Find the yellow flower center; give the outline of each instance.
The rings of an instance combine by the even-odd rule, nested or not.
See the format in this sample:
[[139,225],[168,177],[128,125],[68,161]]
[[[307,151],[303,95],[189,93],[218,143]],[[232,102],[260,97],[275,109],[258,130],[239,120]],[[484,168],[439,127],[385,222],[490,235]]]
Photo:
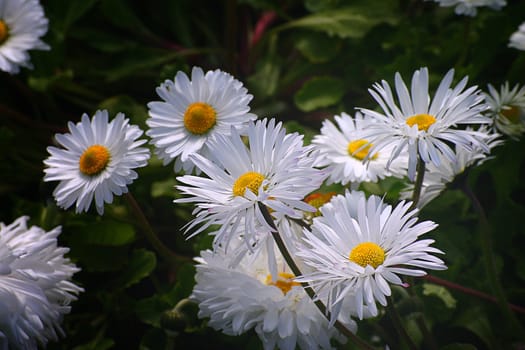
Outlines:
[[370,242],[363,242],[354,247],[350,253],[349,260],[350,260],[363,267],[370,265],[375,268],[376,268],[385,261],[385,253],[383,249],[378,245],[374,243]]
[[201,102],[196,102],[189,105],[184,114],[184,124],[187,130],[192,133],[199,135],[203,134],[207,132],[215,125],[216,121],[216,112],[214,108],[208,104]]
[[270,273],[267,277],[265,283],[268,285],[272,285],[278,287],[283,293],[285,295],[291,290],[293,286],[300,286],[300,283],[293,281],[294,275],[290,273],[280,272],[278,277],[276,281],[272,282],[272,276]]
[[501,115],[507,119],[509,121],[514,124],[518,124],[520,121],[520,110],[518,107],[514,106],[507,106],[509,107],[501,110]]
[[[370,144],[366,139],[357,139],[357,140],[349,142],[347,149],[349,155],[359,160],[361,160],[365,159],[369,152],[372,146],[371,142]],[[372,159],[376,159],[378,155],[377,153],[370,158]]]
[[318,210],[312,215],[315,216],[319,216],[320,214],[319,208],[326,203],[330,201],[333,196],[336,195],[336,192],[330,192],[328,193],[313,193],[305,197],[304,201],[310,205],[316,208]]
[[99,145],[93,145],[86,149],[80,158],[79,163],[79,167],[80,171],[86,175],[95,175],[99,173],[104,170],[109,162],[110,158],[110,154],[108,150],[105,146]]
[[4,21],[0,19],[0,44],[3,44],[7,39],[9,35],[9,29],[7,25]]
[[418,128],[418,130],[421,130],[428,131],[429,127],[436,122],[436,120],[434,116],[427,114],[417,114],[406,119],[406,124],[412,127],[412,126],[417,124]]
[[264,176],[256,172],[251,171],[242,175],[235,181],[232,189],[234,196],[244,196],[245,192],[247,188],[256,195],[258,195],[258,190],[264,180]]

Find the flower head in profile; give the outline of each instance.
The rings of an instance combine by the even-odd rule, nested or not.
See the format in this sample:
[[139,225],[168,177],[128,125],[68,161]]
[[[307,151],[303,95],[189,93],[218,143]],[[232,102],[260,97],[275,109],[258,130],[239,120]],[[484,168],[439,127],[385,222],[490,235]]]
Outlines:
[[518,30],[511,35],[508,46],[511,47],[515,48],[519,50],[525,51],[525,22],[524,22],[519,26]]
[[76,203],[76,213],[87,211],[94,199],[97,211],[101,216],[104,211],[104,203],[112,203],[114,194],[120,195],[128,191],[127,186],[133,182],[138,176],[133,169],[147,165],[149,157],[149,150],[144,147],[139,147],[147,141],[137,139],[144,133],[136,126],[130,125],[128,119],[122,113],[118,113],[112,121],[108,123],[108,112],[104,110],[98,110],[91,120],[86,113],[76,125],[70,122],[68,126],[70,133],[55,135],[56,140],[63,148],[51,146],[47,149],[50,155],[44,162],[46,166],[44,181],[60,181],[53,193],[59,206],[66,209]]
[[[455,157],[454,162],[442,156],[442,163],[438,168],[432,163],[429,164],[426,170],[417,207],[421,209],[445,190],[448,184],[452,182],[457,176],[463,173],[470,167],[474,167],[480,165],[490,158],[490,154],[479,148],[474,147],[471,151],[459,146],[455,150]],[[486,133],[486,138],[485,143],[490,150],[503,143],[500,134],[491,132],[486,127],[479,130]],[[409,199],[413,196],[414,184],[409,184],[400,194],[400,199]]]
[[316,165],[324,168],[329,175],[327,183],[340,183],[344,185],[348,183],[357,184],[364,182],[376,182],[380,179],[393,175],[402,176],[406,175],[407,157],[399,156],[387,171],[387,165],[391,152],[391,146],[383,148],[382,152],[377,152],[372,155],[367,154],[373,145],[364,137],[365,131],[373,121],[369,118],[364,117],[358,112],[353,119],[344,112],[339,116],[335,116],[336,125],[329,120],[325,120],[321,129],[321,134],[315,136],[312,142],[318,152],[317,156]]
[[461,80],[454,88],[450,87],[453,79],[454,71],[450,70],[442,80],[433,98],[429,96],[428,89],[429,78],[427,68],[422,68],[413,74],[410,92],[398,72],[395,76],[395,85],[400,107],[396,104],[389,84],[385,81],[376,84],[369,91],[380,106],[384,114],[368,109],[362,109],[363,113],[376,121],[368,126],[367,136],[373,145],[369,151],[372,155],[383,150],[388,147],[392,150],[387,166],[395,159],[403,153],[408,151],[408,176],[410,180],[414,180],[416,171],[416,165],[419,158],[426,163],[432,162],[438,167],[441,163],[441,154],[453,161],[455,155],[450,145],[460,145],[469,150],[473,147],[479,147],[488,152],[487,146],[483,143],[484,134],[472,129],[466,130],[458,127],[462,125],[479,124],[490,124],[491,120],[481,114],[487,107],[483,102],[484,98],[476,86],[465,89],[467,82],[467,77]]
[[48,50],[50,47],[39,39],[48,31],[48,21],[38,0],[2,0],[0,3],[0,70],[13,74],[19,73],[20,67],[32,68],[28,51],[31,50]]
[[261,236],[273,230],[264,219],[259,204],[260,202],[269,208],[274,218],[278,220],[284,216],[295,218],[302,218],[302,211],[316,211],[313,207],[303,201],[305,196],[319,187],[324,179],[324,173],[313,167],[313,158],[309,156],[312,148],[303,146],[303,137],[295,133],[287,135],[280,122],[276,124],[274,119],[269,121],[265,120],[249,124],[246,146],[236,129],[232,128],[230,136],[219,135],[209,142],[210,159],[197,154],[189,156],[195,164],[206,176],[187,175],[176,178],[181,185],[176,186],[178,190],[188,197],[175,200],[176,203],[190,202],[196,204],[195,217],[187,228],[187,232],[200,225],[190,236],[197,234],[213,224],[221,225],[215,235],[214,246],[223,245],[227,247],[228,243],[242,225],[245,241],[250,248]]
[[28,217],[20,217],[9,225],[0,224],[0,348],[35,349],[40,345],[45,345],[50,340],[57,340],[58,336],[63,334],[60,324],[64,315],[70,312],[70,302],[76,300],[76,295],[83,290],[71,281],[72,275],[80,270],[64,256],[68,249],[57,246],[57,237],[60,233],[60,226],[48,232],[39,227],[33,226],[28,228],[27,223]]
[[490,108],[488,112],[489,116],[494,119],[494,125],[497,130],[502,133],[516,139],[525,131],[525,86],[520,87],[517,83],[511,90],[509,83],[505,82],[501,87],[499,91],[494,88],[490,83],[488,86],[489,92],[486,96],[486,101]]
[[372,196],[368,200],[362,192],[348,192],[344,195],[338,195],[320,209],[323,216],[315,217],[310,231],[305,229],[304,246],[296,253],[313,272],[304,275],[297,280],[307,282],[317,291],[320,298],[327,300],[327,307],[333,318],[337,318],[345,299],[349,299],[355,305],[358,317],[362,318],[367,308],[373,315],[377,315],[376,301],[385,306],[391,291],[389,284],[399,285],[403,283],[400,275],[421,276],[426,274],[425,269],[442,270],[446,268],[443,261],[431,254],[443,252],[430,246],[434,241],[430,239],[419,240],[419,237],[435,228],[436,224],[430,221],[417,223],[416,210],[409,211],[410,203],[402,202],[393,207],[384,203],[380,197]]
[[[209,318],[208,325],[229,335],[239,335],[253,328],[262,342],[264,349],[275,349],[292,350],[298,347],[304,349],[333,349],[329,339],[335,337],[341,341],[345,341],[333,327],[329,327],[328,322],[299,284],[293,280],[294,276],[288,269],[281,256],[278,256],[278,274],[274,277],[266,266],[268,252],[265,248],[244,257],[239,264],[231,264],[232,256],[221,250],[215,252],[203,251],[197,261],[196,284],[190,297],[199,304],[199,318]],[[355,332],[355,322],[349,319],[346,325]],[[232,243],[232,245],[244,243]]]
[[505,6],[506,6],[506,0],[433,0],[439,3],[443,7],[450,7],[455,6],[455,14],[460,15],[470,16],[472,17],[477,15],[477,7],[488,7],[493,9],[498,10]]
[[146,121],[149,127],[147,135],[151,137],[158,156],[167,164],[175,159],[175,171],[183,170],[189,174],[195,166],[189,158],[189,154],[196,153],[207,155],[207,142],[216,135],[229,135],[232,125],[242,131],[248,122],[256,119],[256,115],[249,113],[250,109],[249,104],[253,96],[248,94],[242,83],[229,74],[220,70],[209,71],[205,73],[201,68],[193,67],[190,80],[184,72],[178,72],[174,80],[167,80],[156,89],[157,93],[163,101],[156,101],[148,103],[150,118]]

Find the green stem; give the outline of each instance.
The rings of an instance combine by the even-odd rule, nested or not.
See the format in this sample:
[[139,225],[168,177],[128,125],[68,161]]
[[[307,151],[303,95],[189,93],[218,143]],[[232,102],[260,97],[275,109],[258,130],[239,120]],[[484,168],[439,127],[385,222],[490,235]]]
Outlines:
[[176,254],[163,244],[163,243],[157,236],[143,212],[135,199],[132,194],[129,192],[124,195],[126,199],[132,212],[137,220],[140,226],[145,237],[150,243],[160,256],[165,260],[170,263],[177,264],[183,261],[190,261],[191,259],[187,257]]
[[387,306],[388,314],[397,332],[411,350],[417,350],[418,348],[413,341],[403,326],[401,319],[395,307],[394,302],[392,297],[388,297],[388,304]]
[[[300,269],[293,259],[288,250],[266,206],[262,203],[258,201],[259,208],[263,216],[272,229],[272,235],[283,257],[295,276],[298,277],[303,275]],[[336,320],[334,325],[339,331],[345,335],[356,345],[361,349],[373,350],[374,348],[363,340],[358,337],[347,328],[340,321]],[[331,316],[323,302],[320,300],[315,298],[315,291],[305,282],[300,283],[309,297],[310,297],[317,307],[326,318],[330,320]]]
[[420,198],[425,172],[425,162],[420,158],[422,157],[418,157],[416,172],[417,172],[415,181],[413,194],[412,197],[412,204],[409,210],[410,211],[416,208]]
[[497,300],[497,302],[503,314],[509,321],[515,332],[523,337],[525,336],[525,330],[512,312],[498,277],[498,273],[494,254],[492,250],[493,243],[490,228],[490,224],[483,208],[477,197],[465,180],[461,186],[463,191],[471,201],[475,210],[478,214],[480,222],[480,235],[482,252],[484,259],[483,259],[488,279]]

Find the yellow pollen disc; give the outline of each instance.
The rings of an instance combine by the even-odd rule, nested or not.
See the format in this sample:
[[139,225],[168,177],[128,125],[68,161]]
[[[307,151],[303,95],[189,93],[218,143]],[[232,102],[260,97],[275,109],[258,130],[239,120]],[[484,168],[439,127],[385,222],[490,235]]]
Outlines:
[[110,158],[110,154],[107,148],[101,145],[93,145],[86,149],[80,158],[79,163],[79,167],[80,171],[86,175],[95,175],[99,173],[104,170],[109,162]]
[[511,108],[503,109],[501,111],[501,115],[502,115],[509,121],[514,124],[518,124],[520,121],[520,110],[518,107],[514,106],[508,106]]
[[320,214],[319,208],[326,203],[330,201],[332,197],[337,193],[335,192],[330,192],[328,193],[313,193],[305,197],[304,201],[310,205],[316,208],[318,210],[312,215],[316,216],[319,216]]
[[[365,159],[369,152],[372,146],[371,142],[370,144],[366,139],[357,139],[357,140],[349,142],[347,149],[349,155],[359,160],[361,160]],[[378,155],[377,153],[370,157],[372,159],[376,159]]]
[[7,25],[4,21],[0,19],[0,44],[3,44],[7,39],[9,35],[9,29]]
[[418,130],[421,130],[428,131],[429,127],[436,122],[436,118],[431,115],[427,114],[417,114],[406,119],[406,124],[410,126],[411,127],[416,124],[417,124],[418,128]]
[[258,195],[258,190],[264,180],[264,176],[256,172],[251,171],[242,175],[235,181],[232,189],[234,196],[244,196],[245,192],[247,188],[252,191],[256,195]]
[[268,285],[272,285],[278,287],[283,293],[285,295],[291,290],[293,286],[300,286],[300,283],[293,281],[294,275],[289,273],[281,272],[280,271],[278,279],[274,282],[272,282],[272,276],[273,275],[269,274],[266,279],[266,284]]
[[208,104],[201,102],[196,102],[189,105],[184,114],[184,124],[187,130],[192,133],[199,135],[203,134],[207,132],[215,125],[216,121],[216,112],[214,108]]
[[385,261],[385,253],[383,249],[378,245],[374,243],[370,242],[363,242],[354,247],[350,253],[349,260],[350,260],[363,267],[370,265],[375,268],[376,268]]

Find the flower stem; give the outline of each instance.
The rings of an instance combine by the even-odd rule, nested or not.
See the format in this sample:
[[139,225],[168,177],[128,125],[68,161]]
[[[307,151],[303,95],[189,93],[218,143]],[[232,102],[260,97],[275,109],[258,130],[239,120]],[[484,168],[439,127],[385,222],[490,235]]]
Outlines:
[[418,160],[416,170],[417,173],[412,198],[412,204],[409,210],[410,211],[416,208],[420,198],[423,183],[425,172],[425,162],[420,158],[422,157],[418,157]]
[[388,314],[397,332],[401,338],[403,338],[409,349],[413,350],[417,350],[418,348],[413,341],[403,326],[400,316],[395,307],[394,302],[392,297],[388,297],[388,304],[387,306]]
[[[267,207],[262,203],[258,201],[258,205],[265,220],[270,226],[272,229],[272,235],[283,257],[295,276],[297,277],[302,276],[302,273],[290,254],[269,212]],[[334,325],[339,331],[345,335],[356,345],[361,349],[373,350],[374,348],[363,340],[350,331],[347,327],[343,325],[340,321],[336,320]],[[324,316],[330,321],[330,312],[327,311],[326,307],[322,301],[315,298],[315,291],[306,282],[302,282],[301,284],[307,294],[312,300]]]
[[502,312],[509,321],[514,330],[517,334],[525,335],[525,330],[512,312],[498,277],[497,269],[494,254],[492,250],[492,240],[490,226],[484,210],[476,195],[475,195],[465,179],[461,187],[463,191],[471,201],[475,210],[478,214],[480,222],[480,235],[483,258],[488,280],[495,294],[496,299]]
[[165,260],[170,263],[176,264],[182,261],[188,261],[192,259],[176,254],[163,244],[163,243],[157,236],[143,212],[135,199],[132,194],[129,192],[124,195],[126,199],[132,212],[137,220],[139,225],[142,229],[143,234],[160,256]]

